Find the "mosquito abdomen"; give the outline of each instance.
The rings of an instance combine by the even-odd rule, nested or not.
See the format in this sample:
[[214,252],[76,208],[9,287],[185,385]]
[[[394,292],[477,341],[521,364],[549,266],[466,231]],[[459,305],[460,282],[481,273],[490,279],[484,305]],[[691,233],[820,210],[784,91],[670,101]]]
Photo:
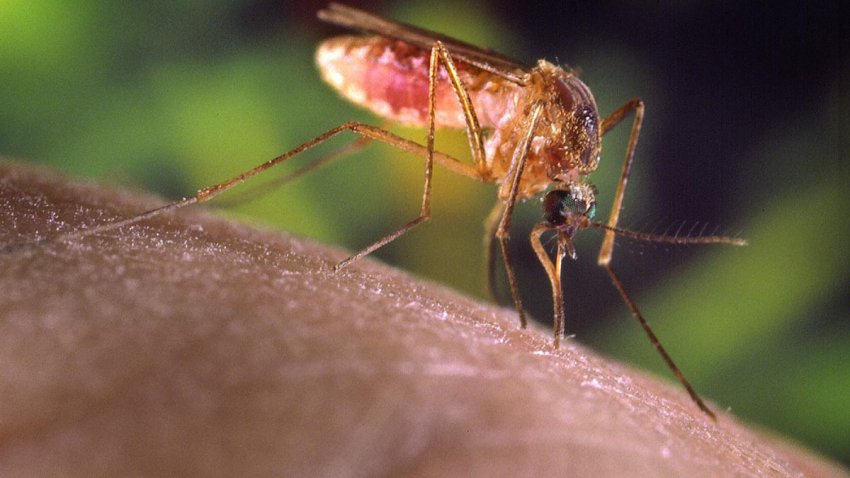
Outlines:
[[[382,37],[341,36],[329,39],[321,44],[317,50],[316,61],[324,79],[346,98],[384,118],[412,126],[426,126],[428,118],[428,96],[430,51],[403,42]],[[481,126],[485,128],[491,128],[500,123],[509,108],[505,89],[511,89],[512,85],[492,75],[465,64],[457,62],[459,74],[470,96]],[[440,68],[437,74],[435,120],[437,127],[462,128],[466,125],[462,109],[444,69]]]

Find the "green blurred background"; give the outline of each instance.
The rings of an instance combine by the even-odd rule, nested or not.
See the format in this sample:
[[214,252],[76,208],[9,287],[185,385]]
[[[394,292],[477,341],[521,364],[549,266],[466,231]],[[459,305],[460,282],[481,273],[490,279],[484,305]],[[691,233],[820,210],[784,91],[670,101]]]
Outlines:
[[[750,2],[544,2],[520,9],[508,2],[422,0],[361,6],[533,62],[540,57],[577,66],[595,94],[603,116],[635,95],[647,101],[647,113],[622,223],[632,228],[659,232],[683,219],[749,238],[750,247],[662,247],[621,241],[613,263],[663,342],[699,391],[747,420],[792,437],[850,464],[850,301],[848,169],[848,49],[842,46],[840,2],[774,3],[765,11]],[[51,166],[74,175],[178,197],[235,174],[346,120],[380,121],[344,103],[320,81],[312,57],[316,43],[337,31],[314,20],[321,3],[308,1],[216,0],[126,2],[41,0],[1,0],[0,5],[0,154]],[[226,208],[225,214],[351,249],[360,248],[416,215],[421,195],[422,161],[376,145],[248,204]],[[435,175],[433,221],[376,253],[380,259],[469,294],[484,297],[482,221],[495,200],[494,189],[439,170]],[[569,331],[600,351],[671,377],[594,261],[600,235],[592,230],[578,238],[579,261],[567,263],[565,282]],[[534,317],[551,321],[550,287],[526,240],[529,228],[540,219],[539,201],[522,204],[512,235],[523,295]],[[599,189],[601,212],[609,208],[629,126],[620,126],[606,138],[602,164],[593,178]],[[467,158],[463,134],[438,134],[438,148]],[[393,129],[421,141],[423,131]]]

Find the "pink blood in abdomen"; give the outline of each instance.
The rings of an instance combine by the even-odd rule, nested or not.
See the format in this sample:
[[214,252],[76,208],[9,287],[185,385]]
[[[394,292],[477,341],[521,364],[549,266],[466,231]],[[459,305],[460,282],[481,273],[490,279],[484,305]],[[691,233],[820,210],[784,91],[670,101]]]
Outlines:
[[[325,41],[318,50],[316,59],[325,80],[351,101],[367,108],[382,117],[405,124],[423,126],[427,124],[430,51],[401,42],[380,37],[338,37]],[[465,126],[463,111],[443,67],[437,72],[436,101],[436,126],[461,128]],[[504,112],[504,106],[494,105],[492,95],[475,87],[474,80],[475,74],[462,64],[458,64],[459,75],[470,96],[482,127],[493,127]]]

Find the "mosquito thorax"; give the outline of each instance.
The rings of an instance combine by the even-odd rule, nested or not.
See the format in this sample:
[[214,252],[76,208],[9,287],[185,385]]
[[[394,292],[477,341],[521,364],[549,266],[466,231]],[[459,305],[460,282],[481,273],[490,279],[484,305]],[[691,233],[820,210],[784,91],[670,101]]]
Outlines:
[[585,175],[595,170],[597,166],[601,149],[600,121],[595,100],[589,88],[571,70],[567,70],[541,60],[537,68],[547,85],[546,90],[550,93],[549,106],[546,116],[547,128],[550,133],[551,142],[549,146],[550,156],[547,166],[549,178],[564,181],[577,175]]
[[571,183],[548,192],[543,199],[544,219],[552,226],[565,229],[569,237],[587,221],[593,220],[596,210],[595,194],[596,190],[593,185],[582,183]]

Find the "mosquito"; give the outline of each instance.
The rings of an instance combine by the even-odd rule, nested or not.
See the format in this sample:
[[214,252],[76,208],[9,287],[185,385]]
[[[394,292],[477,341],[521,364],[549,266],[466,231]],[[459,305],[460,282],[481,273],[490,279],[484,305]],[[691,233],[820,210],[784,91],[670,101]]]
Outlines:
[[[560,272],[564,258],[577,259],[572,239],[579,230],[593,228],[605,231],[597,260],[659,354],[698,407],[711,418],[717,420],[661,344],[611,266],[615,236],[658,243],[746,245],[745,241],[736,237],[651,234],[619,228],[618,221],[644,115],[644,102],[635,97],[601,120],[592,92],[573,71],[540,59],[533,67],[486,49],[344,5],[332,3],[317,13],[320,20],[364,33],[359,36],[340,36],[323,41],[317,50],[316,61],[324,79],[344,97],[387,120],[406,125],[428,127],[425,145],[398,136],[380,127],[353,121],[345,122],[276,157],[220,183],[200,189],[194,195],[129,218],[52,236],[30,244],[70,239],[113,230],[191,205],[206,202],[247,180],[348,131],[358,136],[346,153],[375,140],[425,159],[423,192],[419,216],[335,265],[336,271],[386,245],[431,218],[432,171],[435,163],[459,175],[498,186],[497,202],[485,222],[485,246],[490,294],[495,296],[496,241],[500,249],[511,295],[522,329],[527,323],[507,242],[515,203],[542,195],[543,219],[530,233],[530,242],[551,283],[554,321],[553,344],[557,348],[566,328]],[[633,113],[632,125],[614,201],[606,223],[595,221],[597,188],[586,179],[599,165],[602,137]],[[473,161],[463,161],[435,150],[434,139],[437,128],[465,129]],[[555,233],[557,248],[553,258],[548,254],[540,238],[546,232]],[[303,169],[317,168],[316,161]]]

